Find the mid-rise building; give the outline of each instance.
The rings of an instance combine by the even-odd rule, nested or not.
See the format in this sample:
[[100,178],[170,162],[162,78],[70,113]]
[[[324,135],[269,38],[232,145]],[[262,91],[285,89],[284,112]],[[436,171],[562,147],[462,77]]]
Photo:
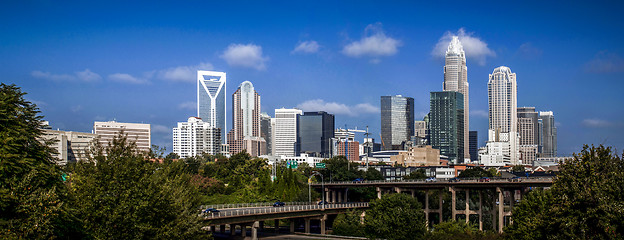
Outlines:
[[122,134],[126,135],[128,140],[136,143],[138,150],[144,152],[149,152],[151,148],[151,128],[150,124],[134,123],[124,123],[113,121],[104,122],[100,122],[96,121],[94,124],[94,133],[98,135],[100,144],[106,148],[112,140]]
[[330,158],[331,156],[331,149],[332,143],[331,139],[334,138],[334,128],[335,122],[333,114],[329,114],[323,111],[318,112],[306,112],[302,115],[298,115],[297,123],[298,127],[297,142],[297,148],[299,153],[305,153],[310,156]]
[[359,142],[357,141],[353,141],[341,140],[337,142],[337,154],[335,155],[340,155],[344,156],[350,161],[360,161],[359,148]]
[[295,156],[296,154],[295,148],[297,139],[297,117],[302,114],[302,111],[298,109],[288,109],[283,108],[279,109],[275,109],[275,116],[272,120],[273,127],[272,144],[273,156]]
[[464,121],[463,96],[461,93],[452,91],[445,91],[441,92],[430,92],[430,100],[429,127],[430,137],[430,143],[432,147],[440,150],[440,154],[447,156],[450,161],[456,164],[464,163],[464,128]]
[[540,152],[540,156],[545,158],[550,157],[557,157],[557,129],[555,123],[554,115],[552,111],[547,111],[543,112],[539,112],[539,118],[542,123],[542,129],[541,134],[542,134],[539,138],[541,141],[541,147],[542,151]]
[[185,122],[178,122],[177,127],[173,128],[173,152],[182,158],[192,157],[203,154],[216,155],[221,153],[221,144],[220,129],[213,127],[207,122],[203,122],[201,118],[191,117]]
[[232,96],[232,113],[233,127],[228,134],[228,142],[230,154],[234,155],[244,150],[249,154],[254,157],[266,154],[266,140],[261,137],[260,126],[260,122],[261,102],[260,95],[256,92],[252,83],[248,81],[244,81],[239,87]]
[[470,161],[474,163],[474,162],[478,162],[478,132],[476,131],[469,131],[469,147],[470,157]]
[[[469,140],[467,136],[469,136],[469,85],[467,79],[467,70],[465,53],[462,45],[457,36],[453,36],[451,42],[450,42],[445,55],[444,78],[443,91],[453,91],[460,92],[463,96],[464,108],[464,136],[465,136],[463,144],[463,148],[467,150],[469,149]],[[464,151],[464,159],[471,159],[469,151]]]
[[97,138],[98,134],[66,131],[43,129],[43,134],[42,138],[48,140],[55,140],[52,146],[58,152],[52,155],[58,159],[57,164],[61,165],[65,165],[68,163],[73,163],[86,160],[90,156],[88,156],[91,144]]
[[261,136],[265,139],[266,143],[266,148],[265,152],[268,154],[272,154],[272,138],[271,140],[272,134],[272,118],[266,113],[264,112],[260,114]]
[[[212,126],[212,127],[219,128],[222,133],[227,132],[226,115],[226,72],[202,71],[197,71],[197,116]],[[220,141],[224,144],[227,142],[224,135]]]
[[423,166],[440,166],[440,150],[433,148],[429,145],[413,146],[406,152],[400,152],[398,155],[392,156],[390,161],[392,162],[394,166],[412,167]]
[[405,147],[405,143],[411,140],[411,138],[414,134],[414,100],[410,97],[404,97],[400,95],[394,96],[381,96],[381,134],[382,148],[385,150],[403,150]]

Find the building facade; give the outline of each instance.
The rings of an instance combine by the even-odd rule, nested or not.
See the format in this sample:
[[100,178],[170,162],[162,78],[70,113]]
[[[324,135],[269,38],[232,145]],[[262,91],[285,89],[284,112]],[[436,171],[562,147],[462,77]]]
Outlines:
[[104,122],[99,122],[95,121],[94,124],[94,133],[97,134],[99,138],[99,142],[102,146],[107,147],[111,141],[122,133],[127,136],[127,139],[136,143],[138,150],[142,152],[149,152],[151,148],[151,128],[150,124],[134,123],[122,123],[114,121]]
[[297,138],[297,120],[298,116],[302,114],[302,111],[298,109],[288,109],[283,108],[279,109],[275,109],[275,117],[271,120],[273,120],[272,151],[273,149],[272,156],[296,156],[296,149],[295,149]]
[[266,151],[265,149],[266,154],[271,154],[272,152],[272,138],[271,140],[272,134],[272,123],[271,119],[272,119],[267,113],[263,112],[262,112],[260,116],[260,120],[261,136],[265,139],[266,143]]
[[359,152],[360,146],[358,141],[350,141],[342,140],[337,142],[337,155],[345,156],[349,161],[360,161],[360,157]]
[[464,162],[464,128],[463,130],[464,122],[463,96],[461,93],[452,91],[444,91],[442,92],[430,92],[430,100],[429,127],[430,137],[430,142],[432,147],[440,150],[440,154],[448,157],[449,161],[458,164]]
[[43,129],[43,134],[42,138],[48,140],[55,140],[52,146],[58,152],[52,155],[58,159],[57,164],[61,165],[65,165],[68,163],[75,163],[79,161],[83,161],[88,159],[89,150],[91,149],[91,143],[97,138],[98,134],[66,131]]
[[245,150],[249,154],[254,157],[266,154],[266,143],[265,139],[261,137],[260,124],[261,101],[260,96],[255,90],[252,83],[248,81],[243,82],[232,96],[232,115],[233,127],[228,134],[227,138],[229,147],[229,152],[233,155]]
[[425,145],[423,146],[419,146],[411,147],[407,152],[401,152],[395,156],[391,156],[391,161],[394,166],[412,167],[425,166],[440,166],[440,150],[433,148],[429,145]]
[[518,127],[517,127],[520,138],[519,144],[520,148],[520,159],[523,164],[532,164],[536,159],[538,148],[539,139],[538,132],[539,134],[538,114],[535,110],[535,107],[519,107],[517,110],[517,117]]
[[[226,114],[226,72],[202,71],[197,71],[197,116],[207,123],[211,126],[220,129],[220,132],[224,133],[227,131]],[[220,142],[224,144],[227,142],[224,135]]]
[[394,96],[381,96],[381,134],[382,148],[385,150],[401,150],[405,148],[405,143],[411,140],[411,138],[414,134],[414,100],[410,97],[404,97],[400,95]]
[[297,122],[297,148],[298,153],[307,153],[309,156],[331,158],[331,149],[332,143],[331,139],[334,138],[334,131],[335,119],[333,114],[329,114],[323,111],[318,112],[304,112],[303,115],[298,115]]
[[473,162],[478,162],[478,132],[476,131],[469,131],[469,143],[470,161]]
[[212,127],[208,122],[204,122],[201,118],[195,117],[191,117],[185,122],[178,122],[177,127],[173,128],[173,152],[177,154],[181,158],[193,157],[205,153],[205,154],[216,155],[221,153],[221,136],[220,128]]
[[[443,91],[455,91],[463,94],[464,112],[464,136],[468,136],[469,136],[469,85],[467,79],[467,70],[465,53],[462,45],[457,36],[453,36],[451,42],[450,42],[445,55],[444,78]],[[463,143],[464,144],[463,148],[467,150],[469,147],[469,139],[466,137]],[[463,158],[470,159],[470,152],[465,150]]]
[[557,129],[555,123],[554,115],[552,111],[546,111],[544,112],[539,112],[539,118],[542,123],[542,134],[539,138],[541,141],[541,148],[542,150],[539,155],[544,158],[551,157],[557,157]]

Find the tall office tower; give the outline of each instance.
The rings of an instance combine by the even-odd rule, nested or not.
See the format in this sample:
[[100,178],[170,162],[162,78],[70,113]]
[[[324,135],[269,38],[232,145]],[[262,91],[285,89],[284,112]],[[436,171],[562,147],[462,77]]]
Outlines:
[[[455,91],[463,94],[464,112],[464,136],[468,136],[469,136],[469,85],[467,79],[467,72],[466,59],[463,47],[457,36],[454,35],[447,49],[445,57],[444,78],[443,91]],[[469,139],[466,137],[464,140],[464,149],[469,149]],[[469,150],[464,153],[464,158],[471,159]]]
[[545,112],[539,112],[539,118],[542,122],[543,127],[542,132],[541,141],[542,139],[542,150],[539,157],[557,157],[557,130],[555,124],[554,115],[552,111],[547,111]]
[[239,85],[239,87],[232,96],[232,113],[233,127],[228,134],[227,141],[228,139],[229,150],[232,155],[236,154],[244,150],[249,154],[254,157],[266,154],[266,143],[265,139],[261,137],[260,126],[261,99],[259,95],[255,90],[252,83],[247,80]]
[[266,154],[271,154],[272,152],[272,141],[271,137],[272,133],[272,123],[271,119],[272,119],[266,112],[262,112],[260,116],[261,133],[261,137],[265,138],[266,144]]
[[[509,162],[500,162],[496,160],[496,165],[505,164],[511,164],[515,165],[520,164],[519,143],[520,136],[517,131],[517,91],[516,74],[511,72],[508,67],[502,66],[495,69],[489,76],[488,87],[489,119],[488,142],[502,142],[508,145],[507,147],[492,147],[487,149],[502,149],[509,152],[497,153],[487,153],[493,156],[503,156],[502,159]],[[493,159],[487,157],[484,159]]]
[[274,122],[272,141],[273,141],[272,148],[273,152],[272,156],[287,156],[291,157],[296,155],[295,147],[297,139],[297,116],[302,114],[302,111],[298,109],[286,109],[283,108],[279,109],[275,109],[275,117],[273,118]]
[[306,112],[302,115],[298,115],[297,126],[298,124],[297,139],[297,148],[299,153],[306,153],[310,156],[327,158],[331,157],[331,139],[334,138],[334,131],[335,119],[333,114],[329,114],[323,111],[318,112]]
[[411,137],[414,133],[414,100],[410,97],[404,97],[400,95],[394,96],[381,96],[381,136],[382,146],[384,150],[404,150],[406,142],[411,140]]
[[478,161],[478,132],[476,131],[469,131],[469,143],[470,161],[473,162],[473,163]]
[[127,135],[128,140],[136,142],[137,147],[139,151],[145,152],[149,152],[151,148],[151,129],[150,124],[130,123],[122,123],[114,121],[104,122],[99,122],[95,121],[94,124],[94,133],[100,136],[99,141],[104,147],[108,146],[111,141],[123,131],[123,135]]
[[424,121],[415,121],[414,124],[414,135],[412,138],[412,142],[414,146],[421,145],[428,145],[428,137],[429,139],[428,133],[427,122],[423,120]]
[[430,141],[432,147],[440,150],[440,154],[448,157],[449,161],[457,164],[464,163],[464,128],[463,130],[464,123],[463,94],[452,91],[445,91],[441,92],[430,92],[430,108],[429,119]]
[[[197,71],[197,116],[203,120],[203,121],[209,123],[213,127],[219,128],[222,133],[227,132],[226,123],[226,72],[202,71]],[[224,135],[220,142],[223,143],[228,143]]]
[[520,158],[524,164],[532,164],[536,160],[536,156],[538,152],[539,133],[538,114],[535,110],[535,107],[518,107],[517,110],[517,119],[518,125],[517,127],[520,138],[519,144]]
[[173,128],[173,152],[177,154],[181,158],[194,157],[203,153],[211,155],[216,155],[220,153],[221,142],[220,129],[212,127],[208,122],[204,122],[201,118],[193,117],[189,117],[187,122],[178,122],[177,127]]

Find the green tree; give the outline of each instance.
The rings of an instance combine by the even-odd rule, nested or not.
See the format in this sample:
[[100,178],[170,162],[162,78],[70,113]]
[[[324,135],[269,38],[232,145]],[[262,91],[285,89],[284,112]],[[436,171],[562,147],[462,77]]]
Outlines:
[[481,231],[476,227],[472,225],[466,223],[462,221],[447,221],[438,224],[433,227],[433,229],[427,237],[427,239],[438,240],[462,240],[485,239],[497,239],[502,236],[492,232],[485,232]]
[[[325,178],[334,181],[350,181],[363,176],[362,172],[357,170],[358,163],[350,163],[348,159],[344,156],[337,156],[332,158],[323,160],[324,163],[326,163],[326,168],[321,171]],[[318,180],[320,181],[320,177]]]
[[491,177],[495,176],[489,171],[487,171],[480,167],[476,167],[468,169],[467,169],[461,172],[459,176],[461,178],[472,178],[487,177]]
[[95,142],[90,153],[91,159],[76,164],[71,179],[71,191],[75,198],[75,204],[88,232],[96,239],[170,239],[174,238],[191,239],[202,237],[198,213],[199,200],[197,188],[190,183],[190,175],[183,172],[182,167],[175,168],[173,164],[163,165],[146,160],[146,156],[138,151],[134,142],[130,142],[125,136],[121,135],[114,138],[109,146],[105,147]]
[[525,166],[521,165],[514,165],[512,168],[512,172],[525,172]]
[[384,180],[384,178],[381,172],[376,169],[372,167],[369,167],[365,173],[364,175],[364,179],[367,180]]
[[[621,157],[614,154],[610,148],[601,145],[597,147],[584,146],[580,154],[575,154],[573,159],[560,165],[560,171],[550,190],[531,194],[513,210],[514,224],[505,229],[511,239],[538,239],[544,237],[551,239],[569,239],[573,238],[586,239],[624,239],[624,163]],[[522,235],[535,229],[539,233],[534,235]]]
[[424,169],[419,169],[415,171],[412,171],[409,175],[404,177],[404,179],[409,180],[426,179],[427,177]]
[[347,236],[364,237],[365,235],[364,228],[364,224],[362,224],[360,217],[362,213],[361,211],[353,210],[349,210],[343,214],[339,214],[334,221],[333,226],[333,234],[338,235]]
[[414,198],[405,194],[386,194],[380,199],[370,202],[370,210],[366,211],[365,222],[365,230],[367,237],[374,238],[397,239],[418,239],[422,238],[426,232],[425,216],[420,203]]
[[0,87],[0,211],[0,238],[50,239],[55,238],[81,238],[81,223],[73,216],[73,212],[64,201],[68,198],[66,188],[62,181],[62,173],[51,154],[55,151],[49,147],[50,141],[43,138],[42,127],[42,118],[37,107],[23,98],[26,93],[21,92],[19,87],[2,83]]

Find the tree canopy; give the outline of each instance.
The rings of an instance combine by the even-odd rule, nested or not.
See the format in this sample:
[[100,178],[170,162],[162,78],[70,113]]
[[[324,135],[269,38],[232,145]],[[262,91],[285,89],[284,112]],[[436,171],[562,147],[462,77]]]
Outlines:
[[426,227],[425,216],[420,203],[414,198],[405,194],[386,194],[380,199],[370,202],[370,210],[366,211],[365,222],[365,231],[367,236],[371,238],[400,239],[419,239],[423,237],[426,232]]

